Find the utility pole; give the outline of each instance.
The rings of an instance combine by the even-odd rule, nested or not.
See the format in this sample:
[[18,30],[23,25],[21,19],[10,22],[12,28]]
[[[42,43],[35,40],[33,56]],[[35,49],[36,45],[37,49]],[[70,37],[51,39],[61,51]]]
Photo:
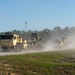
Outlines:
[[25,33],[26,39],[27,41],[27,22],[25,22],[25,29],[26,35]]

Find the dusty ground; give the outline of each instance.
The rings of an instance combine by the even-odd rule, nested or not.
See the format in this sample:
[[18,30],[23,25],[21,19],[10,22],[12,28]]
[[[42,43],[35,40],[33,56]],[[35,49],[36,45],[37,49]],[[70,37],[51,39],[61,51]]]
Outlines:
[[0,51],[0,56],[13,55],[23,54],[30,53],[34,53],[41,52],[45,52],[46,51],[46,52],[50,50],[22,50],[24,51],[19,52],[9,51],[5,51],[7,52]]

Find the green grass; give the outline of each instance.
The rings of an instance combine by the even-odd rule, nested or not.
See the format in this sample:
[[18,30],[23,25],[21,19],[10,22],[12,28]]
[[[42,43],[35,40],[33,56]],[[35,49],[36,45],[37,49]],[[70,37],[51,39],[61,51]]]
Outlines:
[[29,54],[31,53],[20,55],[16,55],[4,56],[0,56],[0,73],[3,72],[10,73],[14,73],[14,75],[17,75],[15,74],[20,75],[75,75],[75,51],[73,50],[63,50],[65,51],[61,50],[63,51],[53,51],[47,52],[37,53],[33,53]]

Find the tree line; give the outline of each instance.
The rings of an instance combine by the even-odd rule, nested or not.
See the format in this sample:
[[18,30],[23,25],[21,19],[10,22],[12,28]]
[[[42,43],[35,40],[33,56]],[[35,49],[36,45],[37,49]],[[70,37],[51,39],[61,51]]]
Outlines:
[[[42,42],[47,42],[48,40],[52,40],[63,37],[66,37],[70,35],[75,35],[75,27],[74,26],[70,28],[68,26],[63,29],[57,26],[58,27],[56,27],[52,30],[51,30],[47,28],[41,31],[33,30],[35,31],[31,30],[28,30],[27,32],[23,30],[24,31],[16,30],[10,31],[10,32],[20,35],[23,39],[27,39],[25,38],[30,39],[31,35],[31,33],[38,33],[42,40]],[[4,32],[1,32],[2,35]]]

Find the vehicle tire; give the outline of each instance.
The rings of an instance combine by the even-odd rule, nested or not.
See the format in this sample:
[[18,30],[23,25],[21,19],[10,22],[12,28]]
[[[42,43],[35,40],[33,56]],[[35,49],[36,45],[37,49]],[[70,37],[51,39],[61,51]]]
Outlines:
[[21,44],[17,44],[14,48],[15,51],[18,52],[22,51],[23,47],[23,45]]

